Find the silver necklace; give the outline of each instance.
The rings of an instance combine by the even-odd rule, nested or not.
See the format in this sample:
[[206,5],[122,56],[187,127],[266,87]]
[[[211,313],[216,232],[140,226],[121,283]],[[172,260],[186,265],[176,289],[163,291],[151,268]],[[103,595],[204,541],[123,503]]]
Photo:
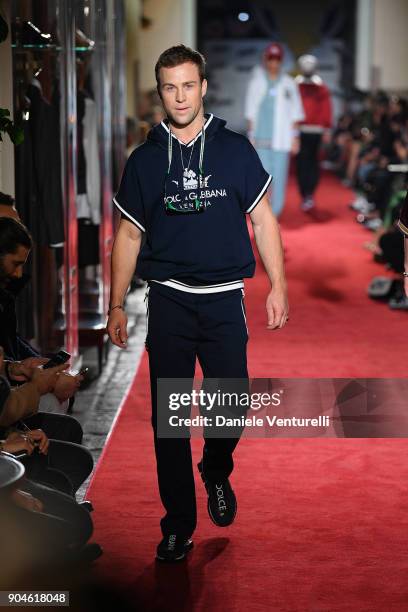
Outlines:
[[[203,162],[205,142],[205,129],[203,124],[201,131],[200,153],[199,162],[199,172],[202,176],[203,172]],[[167,175],[169,175],[171,166],[172,158],[173,143],[172,132],[169,126],[168,135],[168,162]],[[181,157],[181,161],[183,169],[183,173],[189,170],[195,143],[193,143],[189,161],[187,168],[184,167],[184,163],[182,155],[181,145],[179,140],[177,139],[179,143]]]
[[195,144],[195,140],[191,148],[191,150],[189,160],[187,167],[184,167],[184,162],[181,145],[179,140],[178,140],[180,152],[182,168],[183,168],[183,175],[186,175],[188,172],[189,171],[193,153],[194,148]]

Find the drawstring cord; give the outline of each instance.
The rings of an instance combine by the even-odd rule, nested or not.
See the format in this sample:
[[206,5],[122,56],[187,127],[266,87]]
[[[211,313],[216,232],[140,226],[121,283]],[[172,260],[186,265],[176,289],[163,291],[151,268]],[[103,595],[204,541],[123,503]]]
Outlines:
[[[200,145],[199,166],[199,172],[200,176],[203,176],[203,162],[205,143],[205,130],[203,125],[201,132],[201,141]],[[173,150],[173,135],[169,125],[168,144],[168,163],[167,176],[169,176],[171,167]]]

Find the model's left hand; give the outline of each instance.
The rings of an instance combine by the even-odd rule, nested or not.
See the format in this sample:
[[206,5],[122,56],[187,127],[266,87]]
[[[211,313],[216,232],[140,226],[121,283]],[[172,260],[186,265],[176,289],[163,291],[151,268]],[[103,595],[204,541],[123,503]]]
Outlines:
[[266,307],[268,320],[267,329],[281,329],[286,323],[289,318],[289,307],[286,286],[275,286],[268,295],[266,302]]

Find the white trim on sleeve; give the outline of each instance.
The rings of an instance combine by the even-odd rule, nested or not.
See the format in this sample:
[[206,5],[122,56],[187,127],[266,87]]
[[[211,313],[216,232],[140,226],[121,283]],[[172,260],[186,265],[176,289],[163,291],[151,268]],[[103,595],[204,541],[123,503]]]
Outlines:
[[272,176],[270,175],[269,175],[267,180],[254,202],[251,205],[245,212],[250,213],[255,207],[259,202],[266,191],[269,185],[272,180]]
[[142,224],[139,222],[126,211],[123,209],[117,201],[115,197],[113,197],[113,201],[114,203],[122,213],[128,217],[140,230],[144,232],[146,231]]

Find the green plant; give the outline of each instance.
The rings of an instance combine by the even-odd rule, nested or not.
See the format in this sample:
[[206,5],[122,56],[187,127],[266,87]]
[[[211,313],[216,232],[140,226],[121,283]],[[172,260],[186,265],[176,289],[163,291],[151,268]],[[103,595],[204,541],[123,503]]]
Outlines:
[[10,118],[10,111],[7,109],[0,108],[0,143],[3,139],[3,134],[7,133],[14,144],[17,145],[22,143],[24,139],[24,135],[23,128],[19,125],[14,123]]
[[[0,142],[3,142],[3,134],[7,133],[14,144],[17,145],[22,143],[24,139],[24,131],[21,125],[17,124],[10,119],[10,111],[4,108],[0,108]],[[7,39],[9,32],[9,28],[7,23],[2,14],[0,14],[0,43]]]

